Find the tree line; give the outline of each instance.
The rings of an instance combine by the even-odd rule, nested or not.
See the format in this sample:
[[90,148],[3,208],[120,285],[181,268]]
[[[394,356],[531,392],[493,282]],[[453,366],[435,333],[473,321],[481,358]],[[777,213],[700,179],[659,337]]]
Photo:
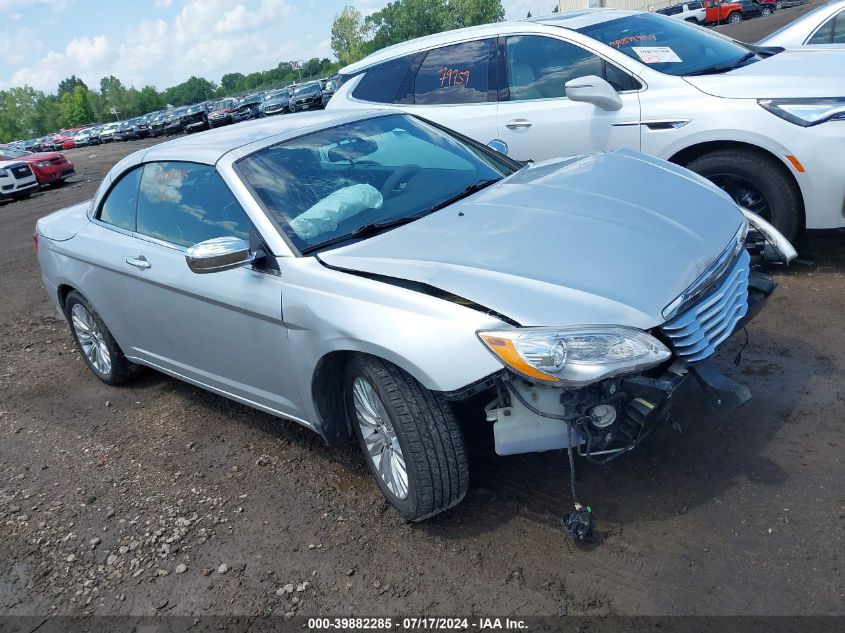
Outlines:
[[281,62],[273,69],[246,74],[230,73],[223,76],[219,85],[202,77],[193,76],[181,83],[161,91],[149,85],[139,89],[123,84],[119,78],[112,76],[102,78],[98,86],[93,88],[74,75],[61,81],[55,94],[47,94],[30,86],[14,87],[0,91],[0,142],[42,136],[61,129],[72,128],[92,123],[127,119],[172,106],[188,105],[219,97],[245,94],[254,91],[284,86],[302,78],[332,75],[340,65],[327,59],[314,58],[304,63],[298,71],[289,62]]
[[98,86],[92,88],[75,75],[61,81],[55,94],[48,94],[28,86],[0,90],[0,142],[40,136],[62,129],[75,127],[91,123],[130,118],[171,106],[187,105],[218,97],[238,95],[259,90],[287,85],[301,78],[332,75],[341,67],[384,47],[415,38],[447,30],[500,21],[505,17],[501,0],[394,0],[381,9],[365,17],[355,7],[347,6],[334,18],[331,30],[331,47],[338,61],[313,58],[296,71],[289,62],[281,62],[273,69],[246,74],[234,72],[223,75],[219,84],[196,76],[160,92],[150,84],[139,89],[124,84],[117,76],[102,77]]
[[346,6],[334,19],[331,29],[331,47],[338,60],[344,65],[352,63],[379,49],[415,38],[448,30],[501,21],[505,18],[501,0],[396,0],[387,4],[384,8],[365,17],[354,7]]

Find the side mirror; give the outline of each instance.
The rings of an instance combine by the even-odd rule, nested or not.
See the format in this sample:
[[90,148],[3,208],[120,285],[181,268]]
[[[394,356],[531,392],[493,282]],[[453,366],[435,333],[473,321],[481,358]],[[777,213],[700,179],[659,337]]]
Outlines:
[[622,108],[623,104],[615,89],[605,80],[595,75],[589,75],[567,81],[565,85],[566,97],[571,100],[591,103],[604,110],[611,111],[617,111]]
[[247,242],[237,237],[226,236],[211,239],[194,245],[188,248],[185,257],[188,266],[191,271],[198,274],[203,274],[223,271],[239,267],[245,264],[252,262],[254,257]]
[[508,146],[506,142],[500,139],[494,139],[487,143],[487,146],[495,151],[504,155],[507,155],[509,150]]

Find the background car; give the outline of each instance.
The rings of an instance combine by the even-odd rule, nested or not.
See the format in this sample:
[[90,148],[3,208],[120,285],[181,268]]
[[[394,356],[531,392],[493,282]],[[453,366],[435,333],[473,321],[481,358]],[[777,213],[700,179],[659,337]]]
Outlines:
[[749,19],[771,15],[775,10],[775,3],[771,2],[768,4],[759,2],[756,0],[737,0],[737,3],[740,5],[743,19]]
[[191,133],[208,129],[210,128],[208,117],[208,108],[210,104],[207,101],[202,103],[193,105],[187,109],[185,114],[182,118],[182,125],[185,133]]
[[22,150],[5,146],[0,146],[0,160],[7,161],[17,161],[26,163],[34,174],[38,183],[43,185],[54,184],[61,184],[68,178],[75,175],[75,167],[63,154],[55,152],[44,152],[32,153]]
[[759,46],[795,47],[809,45],[821,47],[827,46],[841,48],[845,45],[845,0],[833,0],[801,16],[758,42]]
[[657,10],[656,12],[670,17],[700,24],[705,24],[706,20],[706,12],[703,4],[703,0],[695,0],[695,1],[675,5]]
[[0,200],[13,199],[18,200],[26,198],[38,189],[38,183],[34,174],[28,165],[22,161],[0,161]]
[[318,109],[323,108],[322,97],[322,91],[319,82],[310,82],[302,84],[296,86],[290,99],[289,104],[289,108],[291,112]]
[[217,127],[233,123],[232,114],[238,104],[238,100],[233,98],[226,98],[215,102],[210,108],[208,116],[210,127]]
[[153,117],[148,125],[152,137],[157,137],[164,134],[164,129],[167,123],[169,112],[165,111],[157,114]]
[[236,123],[242,121],[258,118],[260,113],[260,106],[263,100],[263,93],[258,93],[243,97],[231,114],[232,122]]
[[337,85],[337,79],[335,76],[334,78],[328,79],[325,83],[321,88],[321,107],[325,108],[328,103],[332,97],[336,89]]
[[74,136],[74,140],[76,147],[83,147],[87,146],[91,144],[91,134],[90,129],[84,129],[78,130]]
[[189,109],[186,107],[179,107],[169,112],[164,121],[163,133],[168,136],[179,134],[184,131],[184,125],[183,118]]
[[291,95],[291,91],[286,88],[284,89],[270,92],[259,106],[259,116],[264,117],[278,114],[282,114],[289,111],[289,103]]
[[104,124],[100,132],[100,139],[102,143],[107,143],[112,142],[115,140],[114,136],[121,124],[117,122],[112,122]]

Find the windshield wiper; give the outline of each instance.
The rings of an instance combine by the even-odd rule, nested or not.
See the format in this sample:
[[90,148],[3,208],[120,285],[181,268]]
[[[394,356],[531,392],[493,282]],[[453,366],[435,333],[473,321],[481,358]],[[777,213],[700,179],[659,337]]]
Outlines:
[[740,58],[728,64],[716,65],[685,74],[685,76],[695,76],[721,73],[733,70],[743,65],[752,58],[756,56],[756,52],[751,51],[747,53]]
[[301,249],[302,254],[307,254],[323,248],[357,238],[373,236],[385,230],[409,223],[419,218],[424,214],[403,217],[376,223],[370,223],[362,225],[351,232]]
[[493,179],[485,179],[472,183],[460,192],[444,200],[430,208],[429,212],[433,213],[446,207],[483,189],[501,180],[501,178],[497,178]]

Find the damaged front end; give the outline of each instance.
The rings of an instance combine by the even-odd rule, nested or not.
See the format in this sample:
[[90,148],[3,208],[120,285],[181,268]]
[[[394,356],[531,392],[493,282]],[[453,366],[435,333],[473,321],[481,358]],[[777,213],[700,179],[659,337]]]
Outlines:
[[479,337],[507,368],[496,381],[496,398],[485,407],[487,420],[493,423],[496,453],[503,455],[573,448],[580,456],[603,464],[635,448],[671,415],[673,403],[680,399],[693,378],[700,386],[709,405],[716,411],[729,411],[751,399],[750,390],[723,375],[711,361],[716,349],[757,314],[777,285],[765,269],[767,263],[787,263],[796,257],[793,248],[769,224],[747,211],[748,224],[743,224],[726,248],[688,289],[664,309],[665,323],[647,332],[620,326],[579,326],[559,328],[522,328],[493,332],[479,332]]

